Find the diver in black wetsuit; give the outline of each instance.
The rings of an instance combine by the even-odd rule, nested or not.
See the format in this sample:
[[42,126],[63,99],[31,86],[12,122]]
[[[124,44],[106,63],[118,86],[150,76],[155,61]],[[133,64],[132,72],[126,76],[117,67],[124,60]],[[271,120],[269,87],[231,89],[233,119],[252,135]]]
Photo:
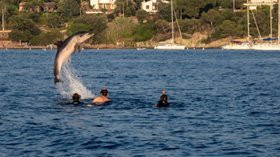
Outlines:
[[81,95],[77,94],[79,93],[74,93],[72,97],[73,102],[71,103],[75,104],[79,104],[80,102]]
[[168,97],[166,93],[166,90],[164,90],[163,89],[162,94],[158,103],[156,106],[157,107],[168,107],[169,105],[168,101]]

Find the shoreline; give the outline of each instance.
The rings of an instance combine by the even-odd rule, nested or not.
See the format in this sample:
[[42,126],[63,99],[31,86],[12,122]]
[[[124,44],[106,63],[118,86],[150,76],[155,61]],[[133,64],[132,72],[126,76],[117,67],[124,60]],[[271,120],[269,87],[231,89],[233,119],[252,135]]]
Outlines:
[[[1,47],[0,50],[12,50],[10,49],[15,50],[41,50],[45,51],[50,50],[55,50],[58,48],[51,48],[53,49],[41,47],[32,48],[30,47],[31,48],[21,47],[8,47],[10,48],[6,47],[6,48]],[[126,47],[122,48],[109,47],[107,48],[84,48],[84,50],[113,50],[111,49],[120,50],[137,50],[137,48]],[[183,50],[198,50],[215,49],[222,49],[222,47],[189,47]],[[140,47],[145,49],[138,50],[140,51],[147,50],[155,50],[155,49],[151,47],[147,48],[146,47]]]
[[[95,45],[86,43],[82,45],[83,49],[139,49],[137,48],[144,49],[154,49],[154,45],[155,46],[159,44],[159,42],[145,42],[141,43],[137,43],[134,45],[128,46],[112,44],[97,44]],[[0,49],[36,49],[49,50],[56,49],[56,46],[52,44],[50,45],[43,45],[39,46],[29,45],[26,43],[15,42],[7,40],[0,40]],[[196,49],[221,49],[223,45],[225,45],[229,44],[229,40],[227,39],[223,39],[221,40],[217,40],[207,44],[199,42],[183,42],[183,45],[186,47],[185,50]],[[169,43],[168,39],[166,42]],[[197,41],[195,40],[189,40],[192,41]]]
[[[17,43],[7,44],[5,45],[1,44],[1,40],[0,42],[0,50],[14,49],[35,50],[33,49],[37,50],[41,49],[42,50],[51,50],[56,49],[58,48],[54,45],[42,46],[30,46],[26,44],[23,44],[21,45]],[[130,46],[126,47],[114,45],[106,45],[102,44],[98,45],[85,44],[84,46],[83,44],[83,49],[93,49],[98,50],[117,49],[133,49],[150,50],[155,48],[152,46],[146,46],[132,47]],[[185,50],[204,49],[222,49],[222,46],[215,46],[208,44],[210,45],[205,44],[207,45],[190,46],[186,46]]]

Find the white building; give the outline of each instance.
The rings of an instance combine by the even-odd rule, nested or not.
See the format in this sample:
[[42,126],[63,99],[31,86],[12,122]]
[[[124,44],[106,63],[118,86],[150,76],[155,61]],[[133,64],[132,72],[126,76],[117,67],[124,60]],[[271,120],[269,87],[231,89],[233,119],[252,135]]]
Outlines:
[[255,3],[271,3],[269,2],[275,3],[278,1],[276,0],[250,0],[250,2]]
[[90,0],[90,5],[93,9],[85,12],[88,14],[104,13],[108,14],[113,12],[116,6],[115,3],[116,0]]
[[159,3],[169,3],[168,1],[164,0],[144,0],[141,4],[141,9],[144,10],[149,13],[154,14],[152,13],[157,13],[158,11],[158,7]]
[[249,0],[249,3],[259,5],[270,5],[271,3],[274,4],[278,2],[278,0]]

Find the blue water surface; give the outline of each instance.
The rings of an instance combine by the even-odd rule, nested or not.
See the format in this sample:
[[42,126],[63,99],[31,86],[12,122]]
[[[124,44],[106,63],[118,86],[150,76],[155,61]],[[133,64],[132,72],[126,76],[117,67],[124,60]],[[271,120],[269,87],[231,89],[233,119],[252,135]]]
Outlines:
[[[60,97],[53,82],[53,64],[56,51],[24,50],[0,50],[0,156],[82,156],[119,157],[190,156],[274,156],[279,156],[280,152],[280,52],[202,50],[170,51],[140,50],[88,50],[72,55],[72,64],[87,87],[97,95],[104,85],[108,88],[112,101],[109,105],[89,107],[82,105],[76,106],[69,104],[70,100],[65,100]],[[158,100],[163,89],[167,90],[170,101],[170,108],[154,108],[153,106]],[[87,104],[92,100],[82,100]]]

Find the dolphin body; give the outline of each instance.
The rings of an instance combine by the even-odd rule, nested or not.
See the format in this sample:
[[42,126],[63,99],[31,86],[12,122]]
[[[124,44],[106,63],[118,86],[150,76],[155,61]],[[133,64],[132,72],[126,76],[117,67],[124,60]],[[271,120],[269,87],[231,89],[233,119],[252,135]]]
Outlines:
[[63,65],[65,61],[67,61],[70,57],[81,45],[84,42],[88,39],[92,37],[95,34],[91,34],[87,32],[79,32],[70,36],[66,39],[63,41],[59,41],[54,44],[57,45],[57,51],[54,63],[54,82],[56,83],[61,81],[60,78],[60,73],[62,66]]

